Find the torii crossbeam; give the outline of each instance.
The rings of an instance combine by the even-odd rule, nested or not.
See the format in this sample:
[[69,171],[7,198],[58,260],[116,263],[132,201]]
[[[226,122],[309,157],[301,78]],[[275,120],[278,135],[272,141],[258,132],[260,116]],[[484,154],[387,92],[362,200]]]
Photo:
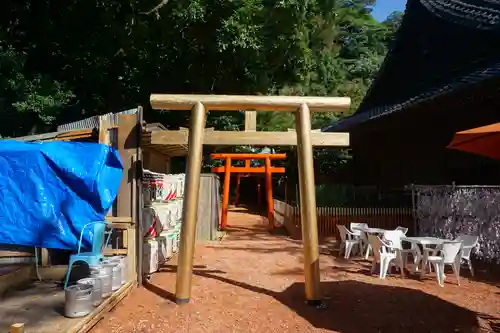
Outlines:
[[[151,135],[151,144],[188,144],[188,154],[184,197],[183,224],[182,223],[176,286],[176,301],[179,305],[190,301],[193,260],[195,241],[203,144],[220,145],[262,145],[266,146],[297,145],[298,155],[300,202],[300,210],[304,256],[305,291],[307,303],[311,305],[319,305],[323,302],[320,287],[319,255],[313,158],[313,145],[345,147],[349,145],[349,133],[311,133],[311,111],[336,112],[348,111],[350,104],[350,98],[344,97],[269,96],[202,95],[187,95],[151,94],[150,101],[152,108],[158,110],[191,110],[190,131],[162,131]],[[205,131],[206,111],[239,111],[241,110],[294,112],[296,120],[296,132],[235,132]]]

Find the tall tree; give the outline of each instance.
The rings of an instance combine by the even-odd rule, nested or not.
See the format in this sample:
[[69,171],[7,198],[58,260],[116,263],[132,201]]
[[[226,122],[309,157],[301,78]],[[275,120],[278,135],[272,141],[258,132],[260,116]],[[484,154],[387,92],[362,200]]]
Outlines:
[[[0,15],[0,75],[0,99],[0,135],[10,136],[48,130],[58,124],[105,112],[115,112],[141,104],[147,106],[149,94],[153,92],[178,93],[279,94],[346,95],[353,97],[353,110],[358,105],[382,59],[392,36],[395,18],[378,24],[370,14],[374,1],[364,0],[339,1],[315,0],[268,1],[264,0],[193,0],[167,1],[163,0],[91,1],[7,0]],[[237,129],[242,127],[242,114],[211,112],[207,124],[222,129]],[[175,112],[147,112],[146,119],[162,122],[173,128],[187,125],[187,114]],[[269,114],[269,120],[261,123],[263,129],[285,129],[293,125],[293,116]],[[313,126],[320,127],[338,118],[333,114],[314,115]]]

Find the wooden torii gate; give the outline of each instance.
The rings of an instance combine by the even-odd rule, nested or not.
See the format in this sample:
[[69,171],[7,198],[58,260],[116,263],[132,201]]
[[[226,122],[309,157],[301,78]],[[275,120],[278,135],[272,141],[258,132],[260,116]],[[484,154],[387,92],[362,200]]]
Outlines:
[[[311,111],[336,112],[348,111],[350,104],[350,98],[346,97],[267,96],[205,95],[185,95],[151,94],[150,101],[152,108],[156,110],[191,110],[190,125],[189,131],[159,131],[151,133],[151,144],[188,144],[188,152],[184,198],[183,222],[181,232],[176,282],[176,301],[178,305],[190,302],[193,263],[199,195],[199,187],[202,163],[202,144],[216,145],[290,146],[297,145],[299,176],[300,210],[304,257],[305,294],[307,303],[314,306],[322,305],[320,285],[319,254],[313,158],[313,146],[335,146],[347,147],[349,143],[349,133],[311,133]],[[238,111],[240,110],[295,112],[296,124],[296,132],[263,132],[205,131],[206,111]]]

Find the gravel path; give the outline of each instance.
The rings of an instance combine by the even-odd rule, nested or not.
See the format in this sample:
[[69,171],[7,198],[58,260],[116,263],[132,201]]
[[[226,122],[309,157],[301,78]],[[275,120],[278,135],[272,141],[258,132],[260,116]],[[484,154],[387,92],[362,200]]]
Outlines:
[[232,211],[229,216],[230,231],[223,241],[197,245],[191,304],[179,307],[172,302],[175,285],[175,260],[153,276],[150,283],[144,288],[136,289],[93,329],[91,333],[128,332],[187,332],[194,333],[203,332],[230,333],[239,332],[287,333],[298,332],[385,333],[420,332],[500,332],[500,291],[495,283],[474,281],[463,278],[459,287],[450,274],[444,289],[438,287],[434,277],[430,276],[422,281],[409,277],[403,279],[394,273],[384,281],[369,275],[370,263],[362,260],[343,261],[328,253],[322,255],[321,264],[322,278],[327,308],[323,310],[312,309],[304,304],[304,289],[302,271],[302,257],[300,243],[283,236],[271,235],[265,231],[266,220],[260,216]]

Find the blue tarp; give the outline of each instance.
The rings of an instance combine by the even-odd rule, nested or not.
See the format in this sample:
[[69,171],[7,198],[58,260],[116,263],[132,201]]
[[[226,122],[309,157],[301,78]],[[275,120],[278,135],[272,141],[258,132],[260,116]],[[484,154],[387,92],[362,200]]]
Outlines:
[[[103,221],[117,195],[123,171],[123,167],[117,152],[111,147],[95,143],[59,142],[30,143],[7,140],[1,140],[0,145],[0,243],[73,250],[77,248],[79,238],[84,225],[94,221]],[[90,245],[92,229],[87,227],[83,239],[85,248]]]

